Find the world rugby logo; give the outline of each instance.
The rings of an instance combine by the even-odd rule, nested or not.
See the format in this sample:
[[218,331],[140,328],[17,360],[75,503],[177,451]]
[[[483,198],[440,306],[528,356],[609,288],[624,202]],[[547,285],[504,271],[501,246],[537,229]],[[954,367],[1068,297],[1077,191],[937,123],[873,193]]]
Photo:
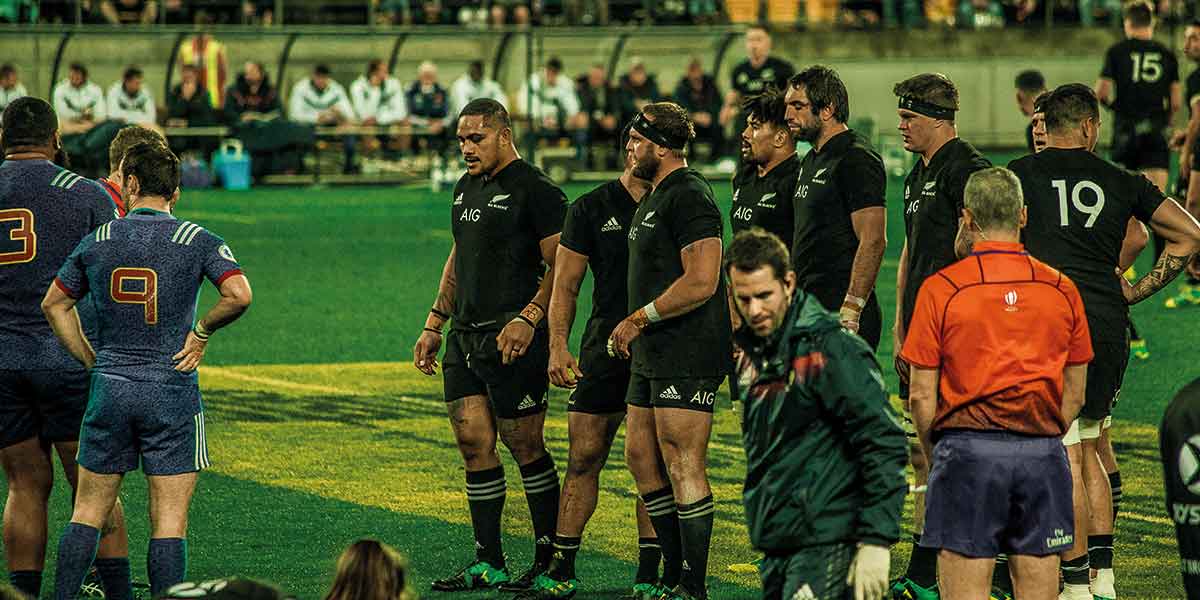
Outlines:
[[1189,438],[1181,448],[1178,461],[1179,475],[1183,483],[1192,494],[1200,496],[1200,433]]
[[1010,290],[1005,294],[1004,299],[1006,305],[1007,305],[1005,310],[1008,312],[1014,312],[1018,310],[1016,306],[1018,298],[1017,292],[1014,290]]

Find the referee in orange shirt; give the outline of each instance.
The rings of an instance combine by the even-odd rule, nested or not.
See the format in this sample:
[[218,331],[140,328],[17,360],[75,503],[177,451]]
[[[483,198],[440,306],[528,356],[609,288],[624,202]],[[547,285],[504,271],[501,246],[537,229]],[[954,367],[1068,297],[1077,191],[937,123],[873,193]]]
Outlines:
[[939,549],[939,590],[945,599],[987,598],[996,554],[1008,553],[1015,597],[1025,600],[1054,600],[1058,594],[1058,554],[1073,544],[1072,482],[1062,438],[1082,405],[1087,365],[1093,356],[1083,304],[1074,284],[1060,273],[1028,255],[1019,241],[1026,217],[1020,182],[1010,170],[990,167],[971,175],[965,189],[965,205],[957,249],[970,255],[927,278],[920,290],[901,356],[912,365],[910,396],[913,415],[923,449],[932,466],[928,486],[923,546]]

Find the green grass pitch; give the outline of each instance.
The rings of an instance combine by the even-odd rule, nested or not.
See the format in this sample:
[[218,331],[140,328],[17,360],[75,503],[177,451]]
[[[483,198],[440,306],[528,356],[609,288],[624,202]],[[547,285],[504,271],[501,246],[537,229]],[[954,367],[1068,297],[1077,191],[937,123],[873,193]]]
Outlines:
[[[450,242],[447,196],[415,188],[262,189],[244,193],[186,191],[177,212],[226,238],[254,284],[255,304],[240,322],[215,336],[202,373],[213,467],[202,476],[191,513],[189,578],[201,580],[237,574],[268,579],[304,599],[319,598],[327,588],[337,554],[356,537],[373,536],[395,545],[410,557],[418,587],[429,598],[428,582],[462,566],[472,553],[462,470],[445,417],[439,378],[424,378],[410,366],[411,349],[429,307]],[[1164,310],[1161,295],[1132,311],[1153,352],[1151,360],[1131,364],[1116,415],[1115,435],[1125,483],[1125,502],[1117,531],[1116,567],[1120,592],[1127,598],[1183,598],[1172,528],[1163,505],[1156,428],[1167,401],[1183,384],[1197,376],[1195,320],[1200,309]],[[632,581],[636,555],[633,483],[623,465],[620,439],[602,476],[600,506],[587,531],[579,563],[583,599],[612,598]],[[713,598],[737,600],[758,597],[756,577],[728,574],[727,565],[752,558],[739,501],[744,466],[737,427],[729,410],[718,410],[709,465],[718,507],[710,569]],[[509,493],[504,525],[511,567],[525,568],[533,551],[518,471],[508,459]],[[142,475],[132,474],[124,484],[135,578],[145,580],[146,488]],[[878,286],[888,330],[891,326],[896,260],[903,238],[899,208],[900,180],[889,182],[889,247]],[[70,511],[67,487],[60,478],[52,500],[51,539],[43,598],[52,593],[54,546]],[[566,455],[565,394],[554,392],[547,427],[548,443],[562,470]],[[906,563],[907,540],[894,549],[893,569]],[[729,185],[713,184],[723,208],[729,207]],[[882,364],[890,365],[890,335],[879,348]],[[566,192],[574,199],[592,186],[570,185]],[[209,286],[200,304],[207,308],[216,294]],[[892,391],[896,380],[885,367]]]

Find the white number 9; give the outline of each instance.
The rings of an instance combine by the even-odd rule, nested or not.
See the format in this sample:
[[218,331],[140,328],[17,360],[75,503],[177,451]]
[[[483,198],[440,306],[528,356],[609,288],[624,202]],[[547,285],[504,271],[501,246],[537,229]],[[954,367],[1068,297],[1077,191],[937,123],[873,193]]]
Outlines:
[[[1092,228],[1099,217],[1105,205],[1105,193],[1099,185],[1089,180],[1081,180],[1075,184],[1070,193],[1070,203],[1079,211],[1089,216],[1084,224],[1084,228]],[[1060,226],[1065,227],[1069,225],[1068,212],[1067,182],[1060,179],[1051,181],[1053,187],[1057,190],[1060,202]],[[1084,190],[1091,191],[1095,198],[1095,202],[1091,204],[1085,204],[1082,197]]]

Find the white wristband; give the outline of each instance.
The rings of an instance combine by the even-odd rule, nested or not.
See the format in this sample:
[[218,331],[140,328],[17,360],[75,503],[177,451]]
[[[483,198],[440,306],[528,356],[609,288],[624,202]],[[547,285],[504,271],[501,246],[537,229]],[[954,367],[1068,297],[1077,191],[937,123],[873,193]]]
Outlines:
[[847,293],[844,298],[844,302],[852,304],[856,306],[860,309],[864,308],[867,301],[865,298],[861,298]]
[[643,307],[643,311],[644,311],[646,315],[648,320],[652,323],[661,321],[662,319],[655,307],[653,300]]

